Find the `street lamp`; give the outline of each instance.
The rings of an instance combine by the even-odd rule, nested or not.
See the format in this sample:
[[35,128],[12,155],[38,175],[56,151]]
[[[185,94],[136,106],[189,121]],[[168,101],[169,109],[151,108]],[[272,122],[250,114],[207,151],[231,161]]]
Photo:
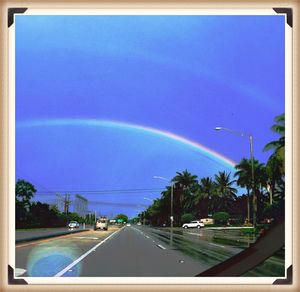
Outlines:
[[171,234],[173,231],[173,219],[174,221],[173,214],[173,186],[174,188],[173,182],[163,177],[159,176],[153,176],[154,179],[158,179],[166,181],[171,184],[171,207],[170,222]]
[[[239,136],[246,137],[244,136],[249,137],[250,145],[250,154],[251,166],[252,186],[253,204],[253,226],[255,229],[256,225],[256,221],[257,205],[257,200],[254,188],[254,167],[253,148],[253,138],[252,134],[247,134],[233,130],[228,128],[220,127],[215,127],[215,130],[219,131],[222,130],[226,131]],[[248,220],[249,218],[249,213],[248,215]]]

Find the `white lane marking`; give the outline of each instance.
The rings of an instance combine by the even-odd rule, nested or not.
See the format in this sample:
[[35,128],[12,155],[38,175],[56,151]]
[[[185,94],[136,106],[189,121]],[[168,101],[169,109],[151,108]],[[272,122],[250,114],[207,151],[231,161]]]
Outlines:
[[202,236],[202,234],[195,233],[189,232],[185,232],[188,234],[199,236]]
[[159,244],[157,244],[158,248],[159,246],[160,248],[165,250],[166,248],[163,246]]
[[73,238],[84,239],[92,239],[95,240],[100,238],[94,237],[75,237]]
[[[132,227],[133,229],[137,231],[141,234],[148,239],[150,238],[147,234],[134,227]],[[154,241],[153,240],[153,242],[154,242]]]
[[22,275],[26,272],[26,270],[21,268],[15,268],[15,276],[18,277]]
[[116,231],[110,235],[102,241],[93,247],[88,251],[76,260],[70,264],[65,268],[61,271],[57,273],[54,277],[59,277],[66,273],[68,271],[74,266],[82,260],[88,255],[101,245],[107,241],[110,238],[117,233],[123,229],[121,229]]
[[213,245],[219,247],[225,248],[225,246],[217,244],[211,243],[208,244]]
[[[138,229],[134,227],[131,227],[134,229],[139,232],[147,238],[149,239],[150,237],[143,232],[142,232]],[[165,250],[166,248],[163,246],[159,244],[157,244],[158,247]],[[153,242],[154,243],[155,243],[154,239]]]

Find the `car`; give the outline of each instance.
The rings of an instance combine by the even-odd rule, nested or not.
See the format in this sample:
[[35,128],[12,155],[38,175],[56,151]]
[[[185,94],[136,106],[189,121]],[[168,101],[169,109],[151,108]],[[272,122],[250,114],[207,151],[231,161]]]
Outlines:
[[131,224],[129,223],[127,223],[126,226],[131,226]]
[[204,223],[200,221],[192,221],[188,223],[184,223],[182,226],[182,227],[187,229],[188,228],[200,228],[204,227]]
[[99,218],[98,218],[95,225],[94,230],[100,229],[101,230],[108,230],[108,218],[106,217],[101,217]]
[[137,225],[140,225],[138,226],[142,225],[141,222],[138,222]]
[[70,221],[70,223],[68,225],[69,228],[79,228],[79,223],[76,221]]

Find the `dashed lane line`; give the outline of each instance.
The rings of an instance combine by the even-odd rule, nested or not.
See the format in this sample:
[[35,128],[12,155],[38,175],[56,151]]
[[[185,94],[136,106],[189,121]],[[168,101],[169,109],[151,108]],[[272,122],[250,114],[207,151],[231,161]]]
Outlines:
[[164,250],[167,249],[165,247],[159,244],[157,244],[158,247]]
[[[152,239],[150,237],[143,232],[136,228],[132,227],[134,229],[140,233],[142,235],[148,239]],[[167,249],[163,246],[159,244],[157,244],[155,245],[164,250]],[[155,240],[152,240],[153,243],[155,243]]]
[[217,244],[211,243],[208,244],[219,247],[225,248],[225,246]]

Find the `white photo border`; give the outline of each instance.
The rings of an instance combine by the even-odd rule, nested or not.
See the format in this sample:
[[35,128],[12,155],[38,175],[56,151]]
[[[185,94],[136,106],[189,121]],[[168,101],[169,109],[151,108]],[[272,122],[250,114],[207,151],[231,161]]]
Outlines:
[[[109,277],[105,278],[93,277],[73,277],[70,283],[70,277],[16,277],[16,279],[24,279],[28,284],[100,284],[123,285],[157,284],[158,285],[174,284],[178,285],[209,284],[230,284],[271,284],[278,279],[285,279],[287,275],[283,277],[212,277],[183,277],[179,278],[171,277],[167,278],[161,277]],[[292,145],[293,137],[292,86],[292,29],[287,23],[287,18],[285,24],[285,95],[286,143],[285,150],[286,172],[285,223],[285,270],[292,265],[292,224],[286,222],[292,222],[292,196],[293,192],[292,185],[292,170],[293,163],[292,156],[293,150]],[[11,267],[15,268],[15,73],[15,35],[16,27],[15,20],[9,28],[8,37],[9,73],[8,77],[9,105],[8,122],[9,126],[8,145],[9,164],[8,173],[8,191],[9,189],[8,207],[9,213],[8,260]],[[288,16],[285,14],[278,14],[274,10],[269,8],[263,9],[189,9],[174,9],[170,8],[162,9],[100,9],[41,9],[29,8],[23,14],[14,14],[14,19],[19,15],[23,17],[31,15],[130,15],[219,15],[283,15]]]

